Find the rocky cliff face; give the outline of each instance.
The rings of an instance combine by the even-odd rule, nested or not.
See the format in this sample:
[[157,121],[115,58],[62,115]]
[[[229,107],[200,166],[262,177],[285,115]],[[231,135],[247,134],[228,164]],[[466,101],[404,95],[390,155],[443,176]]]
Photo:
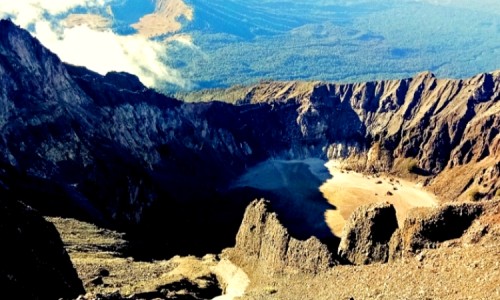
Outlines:
[[[215,232],[222,233],[222,241],[232,240],[237,230],[246,203],[224,201],[217,190],[249,164],[268,156],[268,152],[281,151],[285,146],[269,147],[279,131],[261,139],[250,135],[283,122],[278,119],[263,120],[259,126],[242,128],[237,122],[249,122],[270,109],[266,106],[249,109],[220,103],[187,105],[147,89],[132,74],[112,73],[102,76],[83,68],[66,65],[27,33],[8,21],[0,21],[0,50],[0,151],[1,181],[13,195],[35,206],[45,213],[77,216],[128,230],[137,229],[139,236],[160,225],[169,228],[184,227],[186,232],[165,234],[180,242],[169,247],[198,248],[200,239],[221,247]],[[193,228],[193,240],[184,240],[189,228]],[[223,221],[220,217],[225,211],[232,212]],[[41,202],[42,195],[54,200]]]
[[406,159],[414,159],[420,169],[431,175],[428,182],[444,195],[455,198],[476,187],[483,198],[491,198],[499,187],[500,160],[499,155],[500,73],[482,74],[467,80],[443,80],[426,73],[411,79],[354,84],[292,83],[265,83],[251,88],[236,105],[221,102],[186,103],[164,96],[144,87],[135,76],[122,73],[111,73],[103,76],[82,68],[64,64],[27,33],[8,21],[0,21],[0,182],[15,197],[29,203],[45,213],[76,216],[125,230],[134,235],[158,241],[158,228],[165,228],[161,238],[171,253],[195,253],[215,252],[231,244],[246,206],[260,192],[247,190],[227,191],[228,182],[250,166],[269,158],[329,157],[352,161],[364,169],[393,169]]
[[394,208],[391,204],[372,204],[359,207],[351,216],[344,229],[338,250],[339,256],[349,262],[357,265],[368,264],[376,262],[385,262],[416,254],[423,249],[430,249],[439,247],[443,242],[461,238],[469,229],[470,235],[483,235],[485,228],[480,226],[470,230],[471,225],[482,215],[484,211],[498,206],[498,202],[493,201],[486,204],[474,203],[447,204],[440,207],[430,208],[415,208],[410,211],[402,226],[399,229]]
[[266,82],[247,88],[237,93],[232,88],[229,95],[244,94],[236,103],[268,103],[277,108],[290,105],[296,113],[296,123],[300,128],[300,135],[320,148],[330,158],[343,160],[351,166],[370,171],[386,171],[401,167],[401,162],[412,159],[423,174],[432,175],[431,183],[444,199],[455,200],[471,187],[479,187],[486,198],[492,198],[494,191],[498,189],[500,183],[490,174],[498,174],[500,158],[500,138],[499,134],[500,116],[500,71],[490,73],[484,73],[468,79],[459,80],[439,79],[430,73],[422,73],[410,79],[349,84],[333,84],[317,82]]
[[252,273],[259,272],[264,272],[268,274],[278,272],[296,272],[300,271],[312,274],[326,270],[335,264],[332,253],[328,250],[327,246],[321,243],[317,238],[313,237],[306,240],[299,240],[291,236],[286,229],[280,222],[277,214],[271,211],[269,202],[262,200],[255,200],[247,208],[240,228],[237,235],[235,248],[227,249],[224,254],[232,261],[239,265],[244,266]]
[[56,229],[52,224],[46,221],[33,209],[11,199],[2,193],[0,197],[0,235],[2,239],[2,249],[0,259],[0,283],[4,294],[17,299],[73,299],[84,292],[83,286],[73,266]]
[[367,264],[377,262],[387,262],[389,259],[389,242],[394,233],[398,228],[395,207],[391,204],[381,203],[378,203],[367,206],[363,206],[354,211],[345,225],[338,251],[339,256],[345,260],[355,264]]
[[483,212],[483,205],[479,204],[464,203],[462,204],[448,204],[436,209],[416,209],[411,212],[405,221],[400,233],[401,238],[402,250],[415,253],[418,249],[428,248],[435,248],[442,242],[461,237],[471,225]]

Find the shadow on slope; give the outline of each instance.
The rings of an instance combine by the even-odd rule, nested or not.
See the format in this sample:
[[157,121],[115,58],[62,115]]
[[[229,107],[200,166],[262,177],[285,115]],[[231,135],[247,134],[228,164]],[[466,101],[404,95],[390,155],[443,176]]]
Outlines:
[[231,185],[231,189],[252,188],[260,197],[270,200],[271,204],[279,219],[293,237],[299,240],[306,240],[312,236],[316,237],[324,243],[331,249],[335,249],[338,244],[338,238],[334,236],[325,221],[325,211],[335,208],[326,201],[319,189],[329,176],[328,171],[324,165],[325,162],[319,159],[291,160],[287,161],[270,159],[261,163],[250,169]]

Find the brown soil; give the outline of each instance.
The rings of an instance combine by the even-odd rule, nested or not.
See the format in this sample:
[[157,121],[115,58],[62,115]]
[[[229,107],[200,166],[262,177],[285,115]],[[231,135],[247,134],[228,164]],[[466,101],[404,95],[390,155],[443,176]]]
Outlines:
[[[126,242],[122,239],[123,235],[113,231],[103,229],[91,224],[72,219],[58,218],[45,218],[56,226],[79,276],[85,284],[85,288],[87,292],[86,299],[94,299],[99,294],[111,294],[117,291],[123,296],[155,291],[159,287],[181,281],[186,279],[195,283],[211,276],[216,276],[220,284],[220,288],[224,290],[224,295],[216,298],[221,300],[232,299],[243,294],[249,283],[247,275],[238,267],[226,260],[220,260],[214,255],[207,255],[202,258],[198,258],[193,256],[183,257],[176,256],[168,260],[160,260],[147,262],[143,261],[136,261],[131,257],[120,257],[120,250],[124,247]],[[109,276],[103,276],[103,284],[98,285],[90,284],[91,280],[97,277],[102,269],[109,271]]]
[[298,299],[390,299],[500,299],[500,231],[497,226],[477,244],[473,244],[465,239],[449,241],[437,249],[427,249],[416,255],[402,260],[384,264],[376,264],[364,266],[335,266],[329,272],[315,276],[307,274],[286,274],[270,277],[265,274],[258,274],[254,277],[244,299],[285,299],[289,300]]

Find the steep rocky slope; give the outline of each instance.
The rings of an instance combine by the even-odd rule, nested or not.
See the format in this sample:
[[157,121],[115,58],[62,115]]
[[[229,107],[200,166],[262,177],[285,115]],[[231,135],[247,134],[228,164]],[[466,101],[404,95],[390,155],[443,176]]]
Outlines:
[[0,259],[0,283],[4,295],[18,299],[46,299],[75,298],[84,292],[83,286],[73,266],[56,229],[52,224],[44,220],[42,216],[31,208],[9,198],[0,191],[0,235],[2,239],[2,247]]
[[265,196],[260,190],[248,188],[228,189],[230,182],[250,167],[269,158],[285,159],[314,157],[340,159],[351,166],[374,171],[397,171],[414,162],[412,169],[425,176],[428,186],[444,198],[467,197],[470,190],[481,199],[491,199],[500,187],[499,127],[500,123],[500,72],[490,73],[463,80],[436,79],[432,74],[424,73],[410,79],[353,84],[299,83],[264,83],[251,88],[236,105],[220,102],[186,103],[164,96],[144,87],[134,75],[112,72],[103,76],[86,69],[64,64],[25,31],[8,21],[0,21],[0,182],[14,198],[23,200],[47,214],[70,215],[127,231],[130,238],[147,239],[156,246],[149,248],[140,243],[136,249],[149,249],[165,255],[183,253],[200,254],[217,251],[232,244],[246,206],[254,198]]
[[298,271],[312,274],[324,271],[336,264],[332,254],[327,247],[316,238],[312,237],[306,240],[299,240],[291,236],[283,225],[279,221],[275,212],[269,207],[270,203],[262,199],[253,201],[247,208],[240,228],[236,237],[236,244],[233,248],[225,250],[224,256],[241,266],[245,266],[251,274],[262,273],[271,274],[277,272]]
[[[48,214],[70,215],[129,230],[133,229],[143,234],[160,225],[166,228],[184,228],[183,233],[166,232],[166,241],[175,240],[172,248],[199,248],[199,240],[220,247],[220,242],[234,237],[246,203],[224,201],[216,189],[252,162],[266,156],[264,139],[251,149],[246,140],[248,131],[256,128],[238,129],[237,119],[255,118],[257,111],[240,116],[241,109],[226,104],[188,105],[146,89],[134,75],[114,73],[102,76],[82,68],[65,65],[26,32],[7,21],[0,21],[0,125],[2,129],[0,141],[1,181],[15,197],[26,201]],[[223,220],[219,217],[226,212],[228,217]],[[43,196],[54,201],[41,200]],[[158,239],[152,232],[152,239]]]
[[422,73],[413,78],[399,80],[346,84],[336,84],[316,82],[263,82],[254,86],[229,89],[227,99],[223,93],[216,91],[214,96],[210,91],[194,94],[202,99],[218,99],[239,103],[268,103],[278,108],[282,105],[294,106],[297,115],[296,122],[300,126],[302,135],[323,146],[329,158],[345,160],[350,166],[370,171],[386,171],[400,168],[411,159],[422,174],[431,175],[428,183],[442,197],[449,200],[455,200],[471,187],[478,188],[483,197],[490,198],[499,187],[498,177],[500,170],[500,139],[499,135],[500,115],[500,72],[496,71],[461,80],[439,79],[430,73]]

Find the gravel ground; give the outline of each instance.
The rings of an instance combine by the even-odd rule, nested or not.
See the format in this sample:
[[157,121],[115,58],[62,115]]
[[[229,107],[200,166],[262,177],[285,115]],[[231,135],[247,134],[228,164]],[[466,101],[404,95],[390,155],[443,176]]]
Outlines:
[[497,229],[495,233],[491,233],[476,244],[469,244],[459,240],[447,242],[437,249],[427,249],[416,255],[392,263],[363,266],[335,266],[327,273],[314,276],[309,276],[305,274],[290,274],[269,278],[264,274],[255,274],[250,286],[244,299],[285,299],[289,300],[298,299],[410,299],[500,299],[500,230]]
[[[156,290],[162,286],[181,281],[185,279],[201,285],[203,280],[214,274],[220,282],[220,288],[224,290],[224,295],[217,297],[217,299],[231,300],[244,294],[245,290],[249,283],[248,277],[243,270],[225,259],[220,260],[214,255],[207,255],[202,258],[192,256],[184,257],[177,256],[168,260],[146,261],[136,261],[131,257],[121,257],[119,251],[127,243],[122,239],[123,235],[116,232],[99,228],[91,224],[72,219],[58,218],[46,218],[55,225],[59,232],[72,261],[80,277],[84,283],[87,294],[86,299],[94,299],[97,294],[109,295],[118,292],[124,297]],[[93,280],[99,276],[103,269],[110,273],[106,276],[102,276],[102,284],[91,284]]]
[[419,253],[391,263],[362,266],[336,266],[324,273],[315,275],[299,273],[289,273],[270,276],[256,271],[248,275],[227,260],[220,261],[212,254],[203,258],[187,257],[175,257],[167,261],[138,262],[130,258],[118,257],[108,249],[120,248],[123,242],[119,234],[97,228],[89,224],[67,219],[51,218],[60,232],[75,266],[82,280],[86,282],[96,276],[102,268],[109,270],[110,276],[104,278],[105,284],[96,286],[86,285],[87,290],[90,294],[119,292],[123,295],[129,295],[134,293],[153,289],[157,286],[186,277],[199,278],[208,274],[218,273],[217,277],[227,282],[230,286],[221,285],[228,295],[217,299],[282,299],[286,300],[329,299],[500,299],[500,212],[498,211],[477,221],[462,238],[445,242],[438,249],[426,249]]

